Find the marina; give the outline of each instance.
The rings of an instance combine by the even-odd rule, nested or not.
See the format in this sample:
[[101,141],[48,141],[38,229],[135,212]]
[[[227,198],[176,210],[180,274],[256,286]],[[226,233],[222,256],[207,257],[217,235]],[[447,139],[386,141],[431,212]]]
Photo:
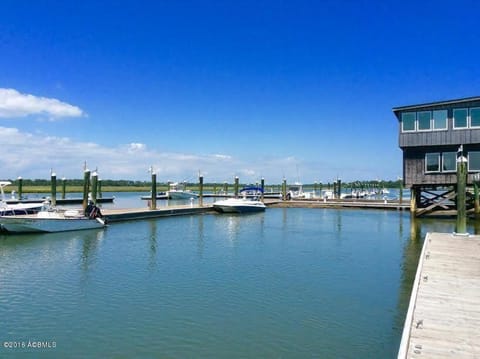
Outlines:
[[452,2],[294,1],[171,1],[119,2],[104,1],[4,3],[2,7],[0,130],[4,152],[1,158],[0,199],[0,358],[222,358],[459,359],[480,358],[480,101],[475,40],[479,37],[477,1]]
[[[5,334],[4,341],[26,340],[33,337],[56,342],[56,348],[42,351],[59,357],[74,352],[81,356],[170,357],[289,357],[300,356],[358,358],[391,357],[397,352],[411,283],[412,269],[404,263],[415,262],[418,255],[420,236],[411,239],[408,213],[400,211],[346,210],[319,208],[268,208],[265,212],[246,215],[217,214],[172,216],[136,221],[118,221],[105,229],[43,235],[16,235],[0,236],[0,286],[0,315]],[[126,203],[128,195],[118,194],[118,204]],[[1,347],[0,355],[20,352]]]
[[[102,205],[102,212],[110,225],[105,229],[43,235],[0,235],[0,257],[8,259],[0,264],[3,275],[0,284],[9,291],[0,293],[0,302],[7,304],[0,313],[6,321],[10,335],[37,335],[35,330],[44,330],[49,311],[33,321],[29,318],[44,301],[11,300],[28,287],[18,286],[19,274],[32,276],[28,271],[12,272],[24,260],[32,262],[32,269],[42,266],[54,275],[60,267],[65,272],[60,278],[36,276],[37,294],[49,288],[40,284],[49,280],[55,288],[83,294],[74,300],[80,308],[69,315],[71,297],[56,291],[59,298],[52,303],[63,318],[72,318],[80,323],[69,333],[83,332],[75,341],[63,336],[62,320],[43,335],[87,355],[97,356],[112,347],[105,343],[91,350],[96,331],[86,334],[81,330],[98,326],[112,332],[111,339],[116,347],[112,352],[127,356],[141,349],[124,336],[144,337],[140,342],[149,347],[144,353],[163,353],[168,356],[215,355],[219,352],[228,357],[295,355],[354,358],[394,357],[399,349],[412,286],[424,237],[428,231],[454,231],[454,220],[413,220],[409,212],[397,206],[388,208],[380,201],[370,208],[343,207],[349,201],[289,201],[267,200],[266,212],[246,215],[216,214],[210,201],[201,206],[171,201],[160,201],[156,210],[137,207],[142,201],[137,194],[115,193],[116,203]],[[48,245],[51,253],[48,257],[32,258],[32,249]],[[102,296],[107,294],[96,283],[115,295],[108,300],[113,307],[104,313]],[[119,317],[113,322],[116,327],[136,327],[123,332],[116,330],[102,321],[109,317]],[[84,321],[79,319],[86,304],[92,310]],[[25,313],[15,321],[9,314],[20,311]],[[126,289],[113,284],[123,282],[123,278],[128,278]],[[28,331],[20,318],[24,318],[33,326]],[[228,334],[215,330],[217,326],[229,328]],[[65,282],[72,275],[86,280]],[[66,257],[51,268],[57,255]],[[55,353],[61,355],[65,352],[57,346]],[[245,316],[255,328],[242,321]],[[286,307],[298,309],[288,314]],[[255,337],[247,334],[245,330],[257,333]],[[136,306],[137,301],[142,303],[143,310]],[[135,301],[126,299],[134,293]],[[137,313],[135,320],[127,313]],[[152,332],[160,333],[153,340]],[[248,345],[241,339],[248,338]],[[180,301],[174,306],[172,300]]]

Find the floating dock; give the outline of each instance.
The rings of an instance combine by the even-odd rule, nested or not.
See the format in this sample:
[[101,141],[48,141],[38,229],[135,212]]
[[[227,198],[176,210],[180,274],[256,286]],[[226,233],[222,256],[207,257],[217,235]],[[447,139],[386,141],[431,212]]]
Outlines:
[[480,236],[447,234],[443,233],[428,233],[425,239],[415,278],[398,356],[399,359],[410,358],[480,358]]
[[102,209],[102,213],[107,220],[107,223],[135,220],[148,219],[171,216],[186,215],[201,214],[215,211],[214,210],[212,205],[197,206],[185,205],[178,205],[180,206],[164,207],[153,210],[148,208],[126,209]]
[[409,210],[410,206],[407,202],[400,203],[398,200],[352,200],[348,199],[342,200],[336,200],[330,199],[326,200],[320,199],[312,199],[290,200],[286,201],[269,199],[265,200],[265,204],[270,207],[299,208],[340,208],[375,209],[398,210]]

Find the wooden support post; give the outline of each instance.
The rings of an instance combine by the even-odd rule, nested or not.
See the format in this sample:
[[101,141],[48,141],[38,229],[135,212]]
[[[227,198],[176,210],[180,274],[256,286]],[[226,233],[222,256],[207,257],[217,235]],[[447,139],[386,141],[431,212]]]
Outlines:
[[341,197],[341,179],[337,179],[337,187],[338,199],[342,198]]
[[410,211],[413,217],[414,216],[415,216],[417,209],[417,187],[413,186],[412,186],[410,190],[411,191],[410,206]]
[[23,195],[23,179],[20,175],[18,178],[18,196],[19,200],[21,200]]
[[467,159],[463,155],[463,153],[461,153],[457,160],[457,212],[456,229],[456,233],[461,234],[467,233],[466,222],[466,191],[467,169]]
[[234,183],[234,197],[237,198],[238,198],[239,192],[239,177],[237,176],[235,176]]
[[157,197],[157,183],[156,174],[152,169],[151,176],[151,193],[150,208],[151,210],[155,210],[157,209],[157,205],[156,201]]
[[474,181],[474,213],[476,218],[478,219],[480,216],[480,202],[479,193],[478,182]]
[[333,184],[333,198],[336,199],[337,195],[337,181],[334,181]]
[[84,174],[83,193],[83,199],[82,206],[84,211],[85,211],[88,204],[88,198],[90,182],[90,170],[86,169],[85,168]]
[[53,171],[51,174],[51,204],[52,206],[56,206],[56,175]]
[[97,203],[97,196],[98,174],[95,170],[92,174],[92,180],[91,178],[92,184],[92,189],[91,193],[92,193],[91,199],[95,206]]
[[203,207],[203,177],[201,174],[199,177],[199,206],[202,207]]
[[261,200],[263,203],[264,199],[264,194],[265,186],[265,182],[264,178],[261,178],[261,191],[262,189],[261,196]]
[[399,180],[399,204],[402,205],[403,203],[403,180],[401,177]]
[[228,194],[228,184],[226,180],[223,185],[223,191],[226,197]]
[[63,177],[62,180],[62,199],[65,199],[66,197],[66,178]]

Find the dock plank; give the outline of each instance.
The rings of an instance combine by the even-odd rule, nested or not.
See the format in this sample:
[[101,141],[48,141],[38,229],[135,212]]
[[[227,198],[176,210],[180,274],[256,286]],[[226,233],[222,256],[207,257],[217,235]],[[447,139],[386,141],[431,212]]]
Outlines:
[[419,264],[403,334],[398,358],[480,358],[480,236],[456,236],[452,234],[440,233],[427,233]]

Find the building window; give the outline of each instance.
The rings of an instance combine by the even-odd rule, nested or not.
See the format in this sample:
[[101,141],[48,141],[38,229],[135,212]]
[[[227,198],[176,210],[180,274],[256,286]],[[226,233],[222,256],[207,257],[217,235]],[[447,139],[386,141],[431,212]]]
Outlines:
[[433,129],[436,130],[446,130],[447,128],[447,110],[436,110],[438,111],[433,111]]
[[463,128],[467,128],[468,124],[467,119],[468,111],[465,107],[460,109],[454,109],[453,112],[453,120],[454,128],[457,129]]
[[473,127],[480,127],[480,108],[471,108],[470,111],[470,126]]
[[453,172],[457,170],[456,163],[456,159],[457,153],[455,152],[445,152],[443,153],[442,154],[442,172]]
[[416,120],[416,116],[415,112],[408,112],[406,113],[402,113],[402,132],[415,131],[416,127],[415,124]]
[[423,112],[418,112],[418,129],[419,131],[426,130],[430,130],[431,128],[431,112],[429,111],[425,111]]
[[480,152],[478,151],[472,151],[468,153],[468,171],[480,171]]
[[425,171],[428,172],[439,172],[440,170],[440,153],[427,153],[425,156]]

